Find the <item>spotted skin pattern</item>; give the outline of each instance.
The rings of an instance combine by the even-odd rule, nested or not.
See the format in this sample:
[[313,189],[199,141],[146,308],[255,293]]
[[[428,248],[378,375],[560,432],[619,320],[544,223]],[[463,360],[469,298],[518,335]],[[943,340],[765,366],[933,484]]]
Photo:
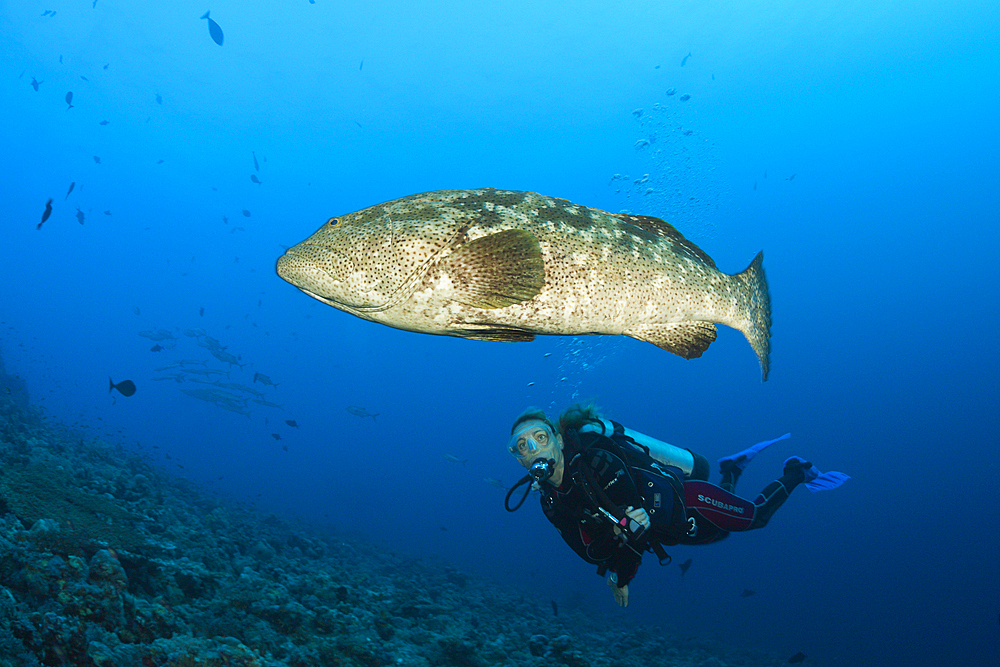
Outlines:
[[711,258],[668,223],[652,217],[611,213],[530,192],[475,189],[437,191],[409,196],[331,219],[319,230],[278,258],[277,274],[314,298],[364,319],[411,331],[496,341],[528,341],[539,335],[621,334],[644,340],[688,359],[700,356],[716,338],[716,322],[742,331],[758,355],[764,380],[768,373],[770,302],[760,254],[746,270],[733,276],[719,271]]

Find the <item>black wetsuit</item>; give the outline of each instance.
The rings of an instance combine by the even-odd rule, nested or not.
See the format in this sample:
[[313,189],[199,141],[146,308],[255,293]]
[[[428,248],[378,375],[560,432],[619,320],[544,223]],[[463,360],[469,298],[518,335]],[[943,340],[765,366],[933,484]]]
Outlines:
[[[622,434],[617,423],[614,439],[592,432],[567,431],[564,435],[565,466],[560,487],[545,483],[541,485],[541,503],[544,514],[571,548],[583,559],[598,566],[598,574],[603,576],[607,571],[616,573],[618,587],[626,586],[636,574],[644,550],[654,550],[663,562],[665,555],[661,545],[706,544],[724,539],[732,531],[743,531],[763,527],[804,475],[798,467],[787,468],[784,476],[767,486],[753,503],[731,493],[741,471],[733,466],[725,469],[721,487],[707,482],[708,462],[696,453],[693,475],[686,477],[679,469],[668,466],[645,465],[652,461],[624,448],[635,443]],[[621,512],[627,507],[644,508],[651,519],[651,527],[632,540],[598,509],[599,504],[618,507]],[[590,475],[581,474],[585,466]]]

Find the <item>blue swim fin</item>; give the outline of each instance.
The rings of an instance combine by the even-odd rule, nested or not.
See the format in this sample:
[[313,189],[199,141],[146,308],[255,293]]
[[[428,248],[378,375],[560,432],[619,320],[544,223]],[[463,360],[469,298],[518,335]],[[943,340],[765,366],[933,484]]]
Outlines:
[[718,464],[721,470],[725,462],[730,462],[742,472],[757,453],[762,451],[771,445],[777,442],[791,437],[791,433],[787,433],[772,440],[763,441],[752,446],[735,454],[718,459]]
[[[808,468],[803,467],[802,470],[805,476],[804,485],[812,492],[834,489],[840,486],[851,477],[841,472],[832,471],[825,473],[820,472],[813,464]],[[786,468],[791,463],[807,463],[801,457],[793,456],[785,461]]]

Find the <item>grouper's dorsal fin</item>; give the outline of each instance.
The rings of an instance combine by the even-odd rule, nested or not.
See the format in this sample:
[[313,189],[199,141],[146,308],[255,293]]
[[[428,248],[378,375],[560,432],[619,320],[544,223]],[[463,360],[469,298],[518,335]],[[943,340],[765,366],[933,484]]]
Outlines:
[[679,323],[650,325],[623,332],[628,336],[649,342],[669,352],[687,359],[700,357],[717,338],[717,329],[713,323],[700,321],[690,321]]
[[646,232],[671,241],[679,251],[696,258],[712,268],[717,268],[713,260],[696,245],[685,238],[677,229],[667,222],[656,217],[624,214],[617,214],[613,216]]
[[492,309],[501,308],[532,299],[539,294],[545,284],[545,268],[540,246],[535,236],[529,232],[517,229],[511,229],[486,236],[466,243],[442,260],[440,270],[451,279],[453,292],[452,299],[476,308]]

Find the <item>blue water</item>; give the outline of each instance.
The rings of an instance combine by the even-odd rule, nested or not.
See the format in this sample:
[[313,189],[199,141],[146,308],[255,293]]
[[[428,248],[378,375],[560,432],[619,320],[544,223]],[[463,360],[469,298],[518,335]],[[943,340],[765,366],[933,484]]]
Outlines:
[[[455,3],[290,1],[133,3],[116,0],[0,2],[1,179],[0,351],[50,417],[147,453],[167,470],[267,511],[369,536],[382,548],[435,556],[559,603],[782,655],[803,651],[818,665],[994,665],[1000,645],[998,386],[1000,175],[1000,5],[994,2],[680,3]],[[763,248],[774,307],[772,374],[762,385],[755,356],[739,333],[725,328],[702,359],[686,361],[632,338],[547,338],[528,344],[485,343],[407,333],[363,321],[312,300],[274,274],[275,259],[331,217],[416,192],[469,186],[532,190],[599,208],[662,216],[699,244],[726,272],[738,272]],[[521,471],[504,450],[510,421],[528,404],[553,412],[584,398],[635,429],[715,458],[791,430],[794,437],[759,456],[739,488],[751,498],[793,453],[853,477],[841,490],[816,495],[799,489],[766,529],[703,548],[673,548],[674,563],[694,558],[686,577],[647,556],[625,611],[615,606],[601,579],[560,541],[533,501],[511,516],[484,476],[514,483]],[[249,419],[187,396],[152,370],[180,358],[211,358],[181,331],[200,326],[249,365],[230,379],[248,385],[257,371],[280,383],[267,393],[283,410],[254,405]],[[138,332],[160,327],[179,336],[175,349],[156,352]],[[139,385],[132,398],[107,394],[107,375]],[[226,34],[221,48],[209,37],[206,8]],[[50,196],[54,213],[39,231],[35,227]],[[374,420],[346,412],[353,404],[380,415]]]

